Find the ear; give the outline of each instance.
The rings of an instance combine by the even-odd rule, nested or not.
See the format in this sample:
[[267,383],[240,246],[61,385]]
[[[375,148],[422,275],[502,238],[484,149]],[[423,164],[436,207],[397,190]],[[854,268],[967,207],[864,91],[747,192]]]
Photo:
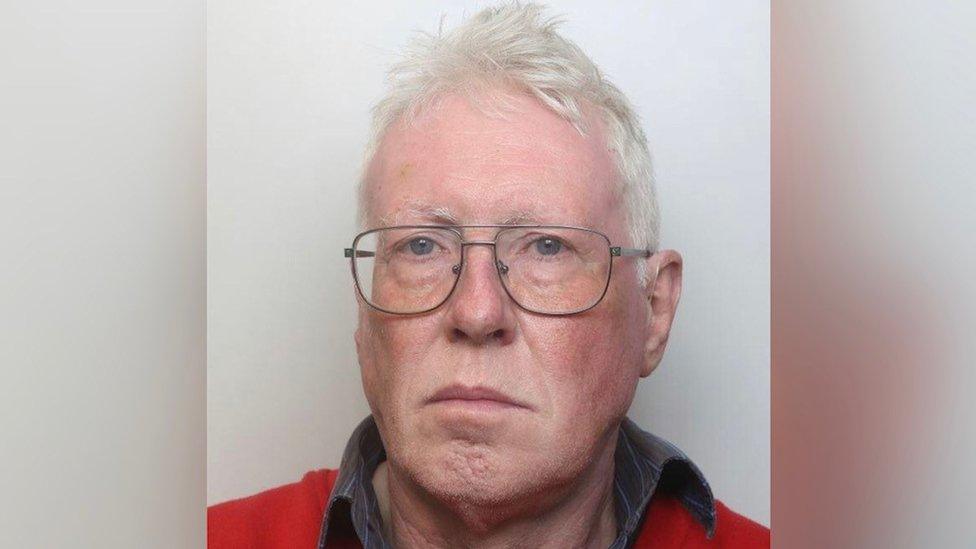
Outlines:
[[354,334],[354,338],[357,356],[361,356],[361,352],[363,347],[363,339],[361,322],[358,322]]
[[363,354],[367,349],[369,333],[372,328],[369,324],[369,320],[367,317],[370,313],[367,308],[368,306],[357,296],[357,311],[356,328],[354,332],[354,338],[358,362],[362,365],[364,355]]
[[645,358],[641,376],[646,378],[656,369],[663,356],[681,293],[682,277],[682,259],[679,253],[673,250],[663,250],[657,252],[647,260],[647,267],[651,276],[644,291],[650,310],[647,329],[648,333],[645,350]]

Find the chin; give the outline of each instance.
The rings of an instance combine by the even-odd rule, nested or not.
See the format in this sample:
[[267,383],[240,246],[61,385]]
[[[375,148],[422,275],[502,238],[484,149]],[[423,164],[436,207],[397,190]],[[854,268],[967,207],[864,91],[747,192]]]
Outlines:
[[409,460],[408,472],[415,482],[436,499],[454,505],[462,504],[478,507],[507,505],[523,497],[526,487],[520,480],[529,476],[524,463],[517,463],[510,452],[487,445],[454,440],[444,442],[432,448],[428,447],[422,450],[417,460]]
[[459,441],[448,441],[441,444],[423,448],[418,460],[409,460],[407,472],[414,482],[432,497],[456,512],[478,522],[482,520],[502,520],[507,516],[525,511],[527,505],[535,506],[569,480],[562,477],[572,464],[564,464],[552,459],[546,452],[525,454],[510,447],[498,447]]

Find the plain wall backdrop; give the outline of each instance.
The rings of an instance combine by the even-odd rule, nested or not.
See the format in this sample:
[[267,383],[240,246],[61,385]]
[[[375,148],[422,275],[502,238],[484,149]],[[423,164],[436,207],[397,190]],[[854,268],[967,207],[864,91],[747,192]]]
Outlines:
[[134,3],[123,0],[0,1],[0,438],[0,548],[76,547],[161,549],[201,547],[206,543],[205,304],[206,127],[205,7],[194,0]]
[[[384,72],[415,30],[435,31],[443,14],[449,28],[487,4],[455,1],[324,3],[214,0],[208,3],[207,97],[208,105],[208,387],[208,502],[214,503],[298,480],[306,470],[338,466],[348,435],[369,410],[362,393],[353,340],[355,302],[348,264],[341,252],[356,233],[354,192],[369,124],[369,107],[382,96]],[[683,295],[665,359],[653,376],[641,382],[630,414],[641,426],[676,443],[701,467],[720,500],[768,526],[770,513],[769,292],[769,85],[769,3],[764,1],[710,2],[568,2],[550,2],[550,13],[564,16],[563,34],[577,43],[631,99],[643,119],[654,158],[663,217],[662,246],[679,250],[685,258]]]

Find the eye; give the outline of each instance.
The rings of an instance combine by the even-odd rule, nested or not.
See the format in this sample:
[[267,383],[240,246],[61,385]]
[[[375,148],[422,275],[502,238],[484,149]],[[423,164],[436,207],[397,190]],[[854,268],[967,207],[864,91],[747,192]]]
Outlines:
[[434,248],[434,243],[430,239],[422,237],[416,238],[409,241],[408,245],[412,253],[416,255],[426,255],[431,253]]
[[540,255],[551,256],[557,254],[563,248],[563,244],[558,240],[551,238],[540,238],[535,241],[535,249]]

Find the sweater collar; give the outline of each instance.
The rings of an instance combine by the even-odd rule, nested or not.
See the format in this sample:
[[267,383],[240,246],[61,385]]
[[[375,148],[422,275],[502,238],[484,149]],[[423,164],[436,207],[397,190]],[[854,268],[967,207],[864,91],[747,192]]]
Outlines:
[[[677,498],[692,516],[704,527],[709,538],[714,534],[716,515],[714,499],[710,487],[698,467],[682,452],[668,441],[642,430],[628,418],[622,421],[615,451],[614,493],[618,535],[610,549],[620,549],[630,546],[637,537],[648,504],[656,493],[667,493]],[[319,537],[318,549],[327,549],[343,541],[358,541],[367,549],[393,547],[383,534],[382,520],[372,482],[373,473],[387,457],[375,422],[370,415],[358,425],[346,446],[335,485],[329,499]]]

